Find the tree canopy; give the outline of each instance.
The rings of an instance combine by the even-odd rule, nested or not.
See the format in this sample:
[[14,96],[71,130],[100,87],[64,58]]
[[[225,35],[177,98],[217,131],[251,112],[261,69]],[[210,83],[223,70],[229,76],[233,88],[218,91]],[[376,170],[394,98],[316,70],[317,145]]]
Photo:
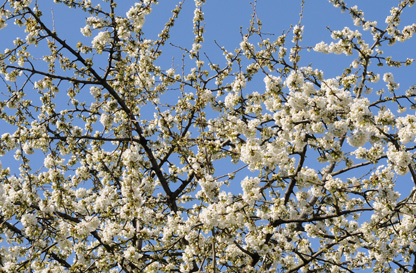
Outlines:
[[[55,0],[47,5],[43,1],[5,0],[0,6],[0,33],[6,38],[0,42],[0,152],[1,156],[0,173],[0,264],[2,272],[349,272],[368,268],[378,272],[416,272],[415,141],[416,137],[414,49],[406,48],[416,30],[416,24],[402,18],[414,12],[414,0],[389,1],[391,10],[379,10],[384,17],[376,20],[350,1],[329,0],[333,13],[349,17],[349,24],[339,29],[328,26],[325,39],[316,43],[303,38],[315,30],[302,23],[310,0],[298,1],[297,19],[271,34],[257,10],[257,1],[252,2],[251,19],[241,29],[236,47],[224,47],[220,41],[206,39],[205,31],[211,22],[205,19],[205,0],[179,1],[162,28],[156,32],[146,26],[155,9],[176,1]],[[180,44],[181,36],[171,37],[181,16],[187,16],[184,6],[192,4],[193,19],[188,25],[193,42]],[[83,22],[83,28],[55,25],[56,9],[66,10],[58,15]],[[343,66],[338,75],[329,66],[314,65],[327,55]],[[414,71],[402,82],[397,81],[408,65]],[[76,42],[68,38],[68,29],[82,36]],[[208,51],[204,50],[207,43],[216,44]]]

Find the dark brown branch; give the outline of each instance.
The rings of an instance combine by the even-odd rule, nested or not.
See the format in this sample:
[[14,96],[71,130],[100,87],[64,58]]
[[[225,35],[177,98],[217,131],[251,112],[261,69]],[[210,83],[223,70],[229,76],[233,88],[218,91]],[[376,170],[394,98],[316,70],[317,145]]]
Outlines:
[[306,157],[307,145],[305,145],[301,153],[300,154],[300,159],[297,168],[295,172],[291,178],[290,184],[289,184],[284,196],[284,205],[286,205],[288,203],[290,196],[293,192],[293,190],[295,186],[297,181],[296,178],[297,174],[301,171],[302,168]]
[[11,65],[7,65],[6,68],[9,68],[18,70],[25,71],[35,74],[41,75],[54,79],[56,79],[68,81],[73,83],[84,84],[100,84],[97,82],[91,81],[78,79],[73,77],[58,76],[58,75],[53,74],[45,72],[30,68],[20,67]]

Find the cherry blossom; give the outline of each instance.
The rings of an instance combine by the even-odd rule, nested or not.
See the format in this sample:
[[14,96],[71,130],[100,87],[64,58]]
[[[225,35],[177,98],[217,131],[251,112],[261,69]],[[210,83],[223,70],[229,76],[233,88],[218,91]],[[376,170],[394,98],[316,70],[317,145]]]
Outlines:
[[[342,0],[327,1],[334,13],[350,20],[346,26],[329,26],[325,37],[311,43],[310,34],[316,32],[307,24],[308,0],[300,1],[298,18],[283,30],[273,24],[271,34],[255,1],[252,6],[252,18],[241,29],[235,46],[223,46],[221,41],[211,39],[209,0],[179,1],[158,33],[150,33],[155,7],[169,4],[155,0],[127,1],[57,0],[50,4],[82,17],[82,26],[73,27],[77,41],[68,40],[39,1],[7,0],[0,8],[0,28],[2,33],[11,32],[17,37],[0,51],[1,96],[0,101],[0,222],[0,272],[355,272],[371,269],[375,272],[413,272],[415,267],[416,220],[415,191],[416,89],[414,79],[402,79],[403,66],[413,66],[414,49],[408,51],[416,26],[407,16],[413,12],[415,0],[392,1],[390,10],[375,10],[367,14],[358,1],[355,7]],[[190,39],[177,44],[173,36],[183,18],[188,19]],[[320,59],[330,56],[332,62],[322,66]],[[345,66],[340,70],[330,68],[338,61]]]

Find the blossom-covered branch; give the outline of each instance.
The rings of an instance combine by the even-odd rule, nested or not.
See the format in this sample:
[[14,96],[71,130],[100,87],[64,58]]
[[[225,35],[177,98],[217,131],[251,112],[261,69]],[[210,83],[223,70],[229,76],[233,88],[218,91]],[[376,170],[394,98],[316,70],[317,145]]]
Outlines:
[[[400,46],[411,42],[416,26],[405,14],[413,10],[414,0],[398,1],[385,18],[371,18],[360,8],[339,0],[330,0],[328,4],[336,14],[346,12],[351,23],[340,29],[329,26],[324,41],[312,42],[307,34],[316,31],[308,26],[309,0],[300,1],[300,16],[277,35],[268,33],[257,2],[252,3],[252,16],[235,47],[229,48],[210,36],[210,3],[204,0],[178,1],[160,30],[151,25],[157,7],[170,5],[154,0],[142,0],[134,2],[87,0],[58,0],[48,4],[27,0],[6,0],[0,7],[0,32],[18,37],[12,41],[6,41],[0,55],[1,90],[0,109],[1,134],[0,143],[0,218],[1,226],[0,264],[2,272],[350,272],[360,270],[414,272],[416,213],[415,197],[416,86],[412,79],[403,80],[404,67],[413,66],[412,51],[406,52]],[[45,10],[51,7],[85,20],[71,37],[57,25]],[[189,41],[176,38],[190,5],[193,10]],[[320,63],[323,54],[336,57],[345,65],[340,72]]]

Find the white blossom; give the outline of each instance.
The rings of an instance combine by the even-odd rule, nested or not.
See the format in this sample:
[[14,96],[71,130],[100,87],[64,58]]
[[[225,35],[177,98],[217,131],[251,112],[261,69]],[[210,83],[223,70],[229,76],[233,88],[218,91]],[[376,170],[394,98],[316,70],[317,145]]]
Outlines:
[[259,185],[260,183],[260,179],[256,177],[247,177],[242,180],[241,185],[241,186],[243,190],[243,200],[248,203],[248,204],[253,205],[255,201],[260,199],[261,198],[261,194]]
[[110,40],[110,33],[106,31],[101,31],[93,38],[92,43],[92,47],[96,49],[97,50],[100,54]]
[[89,25],[84,26],[86,27],[81,28],[81,30],[80,30],[82,34],[86,37],[91,37],[92,35],[91,29]]
[[389,146],[389,148],[387,152],[387,156],[389,160],[393,163],[394,169],[398,174],[403,175],[404,175],[409,171],[408,166],[411,162],[412,160],[412,156],[409,152],[403,151],[396,151],[394,147],[393,146]]
[[347,140],[350,145],[354,147],[361,147],[363,146],[368,142],[369,138],[369,133],[364,130],[360,129],[356,129],[358,130],[354,130],[348,138]]
[[240,73],[240,74],[237,75],[235,79],[231,85],[233,91],[240,91],[240,90],[245,88],[246,86],[246,79],[244,75]]
[[35,215],[31,214],[24,214],[22,217],[21,221],[22,223],[25,227],[32,226],[33,226],[37,224],[37,220]]
[[129,11],[127,11],[126,15],[128,19],[133,21],[133,26],[135,30],[136,31],[140,30],[144,24],[145,22],[145,16],[144,11],[140,9],[140,5],[136,4],[136,5],[130,8]]
[[100,120],[101,124],[106,128],[108,128],[112,126],[113,122],[113,117],[105,113],[101,115]]

